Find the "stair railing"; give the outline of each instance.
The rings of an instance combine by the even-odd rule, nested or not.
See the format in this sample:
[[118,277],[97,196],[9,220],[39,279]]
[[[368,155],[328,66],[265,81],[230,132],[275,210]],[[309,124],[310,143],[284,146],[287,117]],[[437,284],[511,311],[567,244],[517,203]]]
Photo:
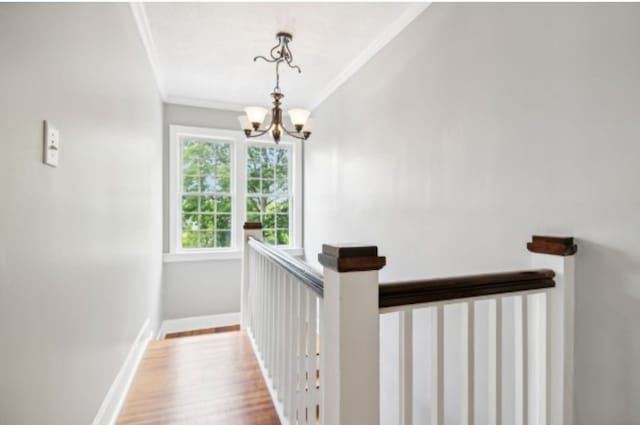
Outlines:
[[[250,336],[282,424],[366,425],[370,424],[417,425],[427,416],[429,424],[444,425],[451,422],[446,407],[446,363],[452,360],[446,352],[446,324],[455,309],[460,314],[465,347],[457,355],[465,360],[454,365],[463,371],[465,389],[456,402],[462,413],[462,422],[471,425],[478,423],[537,425],[573,425],[573,379],[574,255],[577,249],[572,238],[535,237],[526,245],[531,253],[531,270],[380,284],[377,272],[386,264],[375,246],[324,245],[318,260],[324,266],[323,276],[306,264],[261,241],[260,223],[246,223],[242,289],[242,326]],[[395,397],[381,399],[381,382],[391,369],[397,373],[396,388],[383,387],[383,394],[394,393]],[[429,339],[430,354],[425,359],[415,353],[416,337]],[[397,333],[381,336],[381,320],[395,319]],[[491,365],[478,364],[477,351],[482,344],[488,351]],[[477,329],[483,315],[491,338],[478,338]],[[398,355],[396,363],[380,357],[390,347],[396,347]],[[508,372],[516,383],[505,390],[503,383]],[[420,399],[426,381],[430,398],[426,402]],[[508,407],[505,395],[509,395],[512,416],[503,418]],[[508,366],[502,357],[509,350],[513,361]],[[417,377],[416,372],[426,367],[430,374]],[[418,325],[429,324],[428,333]],[[505,340],[507,326],[513,333]],[[487,418],[480,420],[480,412],[487,413]]]

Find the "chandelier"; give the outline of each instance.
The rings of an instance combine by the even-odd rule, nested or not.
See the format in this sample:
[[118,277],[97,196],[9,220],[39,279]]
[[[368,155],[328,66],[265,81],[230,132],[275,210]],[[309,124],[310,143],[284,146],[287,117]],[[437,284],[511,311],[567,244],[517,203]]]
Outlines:
[[301,68],[297,65],[292,64],[293,58],[289,45],[292,39],[292,35],[285,32],[280,32],[275,35],[279,43],[270,50],[270,58],[262,56],[255,56],[254,61],[261,59],[269,63],[275,63],[276,79],[276,84],[271,94],[274,106],[271,111],[271,121],[266,128],[260,128],[268,112],[266,108],[254,106],[244,108],[246,114],[238,117],[242,129],[247,137],[259,137],[269,132],[277,145],[284,133],[291,137],[302,140],[308,139],[312,130],[312,122],[309,111],[302,109],[291,109],[287,111],[295,130],[290,130],[285,127],[283,121],[283,112],[281,108],[281,101],[284,96],[279,86],[280,78],[280,65],[284,63],[290,68],[296,70],[301,74]]

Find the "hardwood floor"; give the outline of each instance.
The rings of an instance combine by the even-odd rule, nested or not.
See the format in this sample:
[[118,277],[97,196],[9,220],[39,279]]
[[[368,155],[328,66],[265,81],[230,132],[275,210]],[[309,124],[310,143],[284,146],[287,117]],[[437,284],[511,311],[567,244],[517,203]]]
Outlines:
[[252,349],[250,341],[244,332],[238,331],[208,335],[152,341],[146,351],[118,421],[117,425],[153,425],[157,424],[188,425],[280,425],[279,421]]

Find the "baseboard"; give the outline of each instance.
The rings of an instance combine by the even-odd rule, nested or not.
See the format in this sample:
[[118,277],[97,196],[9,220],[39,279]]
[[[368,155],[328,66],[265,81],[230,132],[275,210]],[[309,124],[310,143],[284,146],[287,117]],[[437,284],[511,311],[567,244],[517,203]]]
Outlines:
[[115,424],[143,355],[147,345],[153,336],[153,331],[150,326],[150,321],[148,318],[144,323],[135,340],[132,347],[109,390],[92,424],[93,425],[111,425]]
[[191,317],[167,320],[163,321],[158,332],[157,339],[162,339],[169,333],[182,332],[186,331],[204,329],[227,326],[240,324],[240,313],[227,313],[223,314]]

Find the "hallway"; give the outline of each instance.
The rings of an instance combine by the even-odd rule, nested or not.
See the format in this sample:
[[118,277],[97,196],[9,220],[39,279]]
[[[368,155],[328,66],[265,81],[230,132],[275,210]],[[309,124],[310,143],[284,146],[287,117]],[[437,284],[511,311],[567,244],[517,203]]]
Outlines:
[[280,424],[248,338],[244,332],[235,332],[153,341],[149,343],[118,421],[117,425],[149,425],[153,424],[192,425],[276,425]]

